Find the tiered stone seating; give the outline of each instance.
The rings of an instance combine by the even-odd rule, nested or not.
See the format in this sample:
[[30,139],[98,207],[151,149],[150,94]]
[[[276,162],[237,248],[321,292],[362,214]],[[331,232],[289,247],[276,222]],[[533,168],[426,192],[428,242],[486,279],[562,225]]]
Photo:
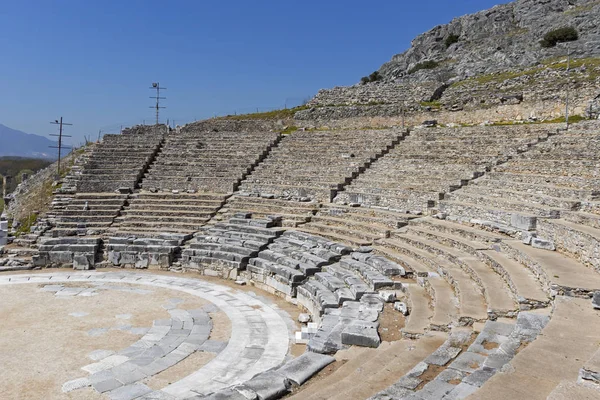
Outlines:
[[329,200],[334,193],[372,162],[399,142],[402,133],[394,130],[354,131],[337,131],[295,132],[283,138],[279,146],[273,149],[269,155],[247,178],[240,187],[241,192],[274,196],[280,198],[299,200]]
[[60,267],[71,266],[75,269],[86,270],[94,268],[100,243],[100,238],[61,238],[57,239],[47,239],[40,244],[38,254],[33,256],[33,265],[40,267]]
[[265,249],[272,241],[283,233],[282,229],[277,227],[280,221],[273,219],[252,219],[250,214],[237,215],[226,223],[219,223],[195,235],[195,239],[183,250],[181,264],[184,269],[196,271],[206,275],[213,275],[236,280],[241,271],[245,270],[251,258],[256,257],[260,251]]
[[371,244],[377,239],[389,237],[391,231],[405,225],[409,219],[416,217],[407,214],[376,208],[346,206],[341,204],[324,204],[311,219],[308,223],[299,225],[297,229],[313,234],[329,238],[333,240],[355,246],[366,246]]
[[464,188],[446,195],[444,200],[440,202],[440,210],[455,219],[487,225],[505,231],[537,231],[537,236],[552,243],[547,243],[534,239],[533,245],[552,249],[555,245],[560,251],[570,254],[600,271],[600,217],[600,183],[597,166],[599,158],[600,141],[597,137],[597,128],[581,129],[559,134],[529,151],[502,165],[495,167],[492,172],[474,181]]
[[[576,397],[576,391],[569,391],[566,397],[547,397],[563,383],[576,381],[582,368],[598,349],[600,326],[600,311],[592,309],[588,300],[558,296],[555,300],[554,311],[550,320],[539,336],[510,361],[510,368],[504,368],[502,373],[496,373],[475,392],[475,398],[503,398],[554,399],[597,398],[597,393],[592,397]],[[524,328],[532,328],[536,325],[530,324]]]
[[448,193],[465,185],[472,179],[481,175],[492,166],[504,161],[549,135],[543,129],[524,126],[512,129],[492,127],[463,128],[457,129],[452,128],[417,130],[413,132],[402,142],[368,169],[336,196],[335,203],[358,203],[371,206],[380,206],[402,211],[425,211],[433,206],[440,200],[443,193]]
[[162,234],[157,238],[113,237],[109,238],[107,247],[108,255],[108,262],[113,266],[129,268],[143,268],[156,267],[166,269],[172,266],[173,262],[186,236],[167,234]]
[[391,386],[369,398],[371,400],[384,400],[417,398],[422,399],[462,399],[474,393],[516,355],[521,348],[534,340],[548,322],[548,316],[525,312],[521,312],[515,324],[511,321],[487,321],[472,344],[470,338],[471,332],[467,330],[455,330],[444,344]]
[[163,140],[163,135],[156,132],[132,133],[117,135],[105,135],[101,143],[97,144],[81,172],[77,188],[78,193],[89,193],[112,192],[121,188],[127,188],[131,190],[136,188],[145,170],[153,160]]
[[317,211],[320,205],[315,202],[300,202],[260,197],[256,196],[243,196],[238,194],[229,198],[224,206],[219,211],[214,219],[219,221],[226,220],[236,213],[252,213],[254,217],[265,218],[272,215],[276,215],[282,217],[282,226],[287,227],[296,227],[300,224],[307,222]]
[[73,196],[56,195],[53,200],[52,207],[48,215],[55,227],[46,234],[55,237],[94,234],[100,234],[107,231],[126,203],[127,199],[127,194],[105,193],[78,193]]
[[309,277],[321,273],[322,267],[338,261],[342,255],[349,253],[352,249],[334,242],[330,242],[322,238],[295,231],[286,231],[283,235],[270,244],[267,249],[261,251],[256,258],[251,259],[245,276],[255,285],[270,292],[283,295],[288,299],[296,297],[296,288]]
[[190,235],[201,229],[224,203],[226,196],[221,194],[201,193],[165,193],[161,192],[155,193],[144,191],[131,195],[125,208],[120,217],[115,220],[115,226],[112,230],[119,236],[125,236],[150,237],[159,235],[166,232]]
[[215,193],[231,193],[236,190],[238,184],[279,140],[279,134],[267,132],[194,132],[171,133],[167,137],[162,150],[144,178],[142,185],[145,190],[154,189],[166,191],[176,190],[185,191],[190,190]]

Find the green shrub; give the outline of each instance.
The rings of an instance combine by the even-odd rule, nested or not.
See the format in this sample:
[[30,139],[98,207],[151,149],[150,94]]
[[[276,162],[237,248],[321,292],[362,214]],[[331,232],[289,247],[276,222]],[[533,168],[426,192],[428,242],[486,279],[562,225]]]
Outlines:
[[555,47],[557,43],[567,42],[572,41],[578,40],[579,36],[577,30],[573,27],[563,27],[546,33],[540,43],[542,47],[547,48]]
[[368,76],[369,77],[366,76],[361,78],[361,84],[363,84],[363,85],[370,82],[374,82],[382,80],[383,78],[379,73],[378,71],[375,71]]
[[446,48],[448,48],[453,44],[458,42],[460,37],[458,36],[460,35],[450,34],[445,40],[445,44]]
[[411,69],[407,72],[410,74],[414,73],[420,70],[427,69],[434,69],[439,66],[438,62],[432,60],[428,60],[417,64]]

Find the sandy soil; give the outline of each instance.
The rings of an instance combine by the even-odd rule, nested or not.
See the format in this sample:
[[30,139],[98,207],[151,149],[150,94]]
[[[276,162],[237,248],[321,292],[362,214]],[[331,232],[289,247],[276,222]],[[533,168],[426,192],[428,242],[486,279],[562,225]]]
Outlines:
[[[150,327],[155,319],[170,318],[169,313],[161,306],[174,297],[185,301],[177,306],[186,309],[199,308],[206,304],[206,300],[177,291],[138,285],[115,285],[141,288],[153,291],[147,295],[114,290],[101,290],[97,296],[87,297],[78,296],[60,297],[51,292],[43,292],[38,289],[44,285],[26,284],[13,286],[0,286],[0,370],[2,374],[0,381],[0,399],[94,399],[105,398],[91,389],[81,389],[63,395],[61,388],[64,382],[89,375],[79,368],[94,362],[86,356],[91,352],[98,349],[118,351],[137,341],[142,336],[114,329],[100,335],[91,337],[87,332],[96,328],[116,328],[123,325],[131,325],[135,327]],[[215,319],[219,340],[227,340],[230,332],[230,323],[224,313],[211,314]],[[198,357],[178,367],[176,373],[183,377],[193,372],[210,359]],[[88,284],[70,283],[72,287],[94,287]],[[89,314],[76,318],[69,313],[84,312]],[[124,314],[131,314],[131,318],[125,319],[115,317]],[[157,380],[173,380],[173,374]]]

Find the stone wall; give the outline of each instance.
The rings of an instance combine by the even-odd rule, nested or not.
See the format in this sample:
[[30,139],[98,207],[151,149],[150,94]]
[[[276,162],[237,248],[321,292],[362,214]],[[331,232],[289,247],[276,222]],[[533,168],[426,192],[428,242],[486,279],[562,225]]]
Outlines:
[[216,131],[235,132],[241,132],[245,131],[250,132],[262,132],[277,131],[283,129],[283,122],[274,120],[254,119],[243,120],[241,119],[214,118],[195,122],[186,125],[181,128],[181,132],[186,133],[195,133]]

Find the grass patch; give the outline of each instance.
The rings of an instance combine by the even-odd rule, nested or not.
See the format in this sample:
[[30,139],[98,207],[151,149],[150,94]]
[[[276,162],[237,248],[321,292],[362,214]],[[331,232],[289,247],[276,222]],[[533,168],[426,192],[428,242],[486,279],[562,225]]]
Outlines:
[[[569,118],[569,124],[573,124],[586,120],[586,118],[580,115],[570,115]],[[544,123],[565,123],[566,120],[564,116],[550,120],[546,120],[542,122]]]
[[235,115],[230,115],[223,117],[218,117],[217,119],[244,120],[271,120],[286,119],[293,118],[295,113],[310,108],[308,105],[301,106],[287,109],[276,110],[265,112],[261,112],[245,114]]
[[36,214],[30,214],[29,216],[25,218],[20,221],[20,224],[15,233],[17,237],[30,232],[32,226],[34,226],[37,221],[38,215]]
[[585,5],[577,6],[572,9],[564,11],[565,16],[566,15],[574,15],[589,11],[593,9],[596,6],[600,4],[600,0],[597,0]]
[[435,109],[439,109],[442,107],[442,103],[439,101],[421,101],[420,104],[421,106],[426,107],[430,107]]
[[[451,86],[456,87],[472,84],[477,84],[482,85],[490,83],[501,83],[508,80],[524,76],[528,76],[532,77],[541,72],[547,69],[558,70],[566,70],[567,64],[565,57],[553,58],[542,61],[542,65],[518,71],[511,71],[488,74],[466,79],[455,83]],[[586,80],[595,81],[600,75],[600,58],[590,58],[572,59],[570,62],[570,69],[586,66],[588,76]],[[563,63],[557,61],[565,60]]]
[[280,133],[285,135],[290,134],[298,130],[298,127],[296,126],[289,126],[280,132]]

